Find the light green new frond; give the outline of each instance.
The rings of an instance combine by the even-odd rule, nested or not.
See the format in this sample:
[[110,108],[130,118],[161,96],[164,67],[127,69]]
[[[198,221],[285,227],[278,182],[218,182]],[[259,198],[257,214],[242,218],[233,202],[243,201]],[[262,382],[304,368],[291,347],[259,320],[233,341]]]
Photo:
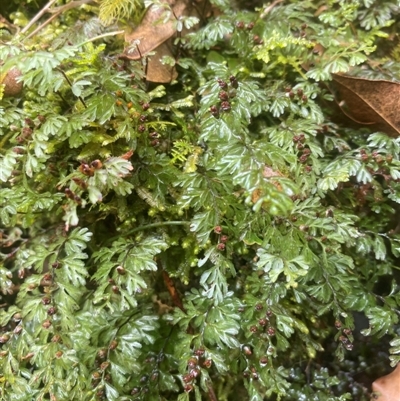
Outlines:
[[303,38],[298,38],[289,35],[285,36],[282,35],[275,30],[269,38],[264,39],[264,43],[259,49],[256,54],[257,58],[264,61],[266,63],[270,62],[270,51],[281,48],[285,48],[292,45],[304,48],[311,48],[316,44],[312,42]]
[[102,0],[100,6],[99,17],[102,22],[106,25],[110,25],[114,20],[126,18],[130,17],[132,14],[136,14],[143,8],[143,4],[141,0]]
[[182,162],[186,161],[187,157],[187,155],[193,152],[194,146],[185,140],[178,140],[173,143],[173,148],[171,151],[173,158],[171,159],[171,163],[173,164],[179,161]]
[[200,146],[196,146],[191,144],[185,140],[179,140],[174,142],[173,150],[172,148],[171,152],[172,156],[171,163],[174,164],[180,162],[182,163],[185,162],[183,169],[184,173],[192,173],[196,171],[200,156],[203,152],[203,150]]
[[90,42],[85,45],[83,52],[78,53],[79,58],[76,59],[76,63],[79,65],[85,66],[92,65],[98,60],[99,56],[100,53],[105,49],[106,45],[102,44],[98,46],[94,46],[93,43]]

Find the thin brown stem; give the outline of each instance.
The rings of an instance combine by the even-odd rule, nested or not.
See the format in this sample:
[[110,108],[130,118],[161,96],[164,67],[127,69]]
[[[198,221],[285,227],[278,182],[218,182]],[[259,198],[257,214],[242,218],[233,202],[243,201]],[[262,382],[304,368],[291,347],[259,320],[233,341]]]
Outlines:
[[273,3],[266,7],[260,15],[260,19],[263,19],[266,15],[270,13],[273,8],[278,4],[284,1],[285,0],[275,0]]
[[125,31],[123,30],[118,31],[108,32],[89,39],[82,42],[77,45],[79,47],[84,45],[87,43],[93,42],[99,39],[101,39],[105,37],[119,35],[124,33]]
[[38,19],[46,13],[54,14],[46,20],[27,36],[25,39],[28,39],[32,37],[49,24],[60,15],[66,11],[73,8],[80,7],[81,5],[93,3],[95,0],[81,0],[73,1],[69,3],[62,6],[56,7],[52,9],[49,7],[57,0],[51,0],[29,23],[20,33],[25,33]]
[[94,3],[94,0],[75,0],[77,1],[73,1],[62,6],[56,7],[47,11],[50,13],[57,13],[61,12],[62,13],[70,9],[79,7],[82,5],[93,3]]
[[15,25],[10,22],[4,17],[0,14],[0,23],[4,24],[11,32],[17,32],[19,28]]
[[38,27],[25,38],[26,39],[28,39],[34,36],[41,30],[55,19],[62,13],[58,13],[56,14],[55,14]]
[[28,242],[27,238],[26,240],[25,238],[20,245],[14,249],[9,253],[4,256],[3,260],[6,260],[12,258],[21,248],[24,244]]
[[47,13],[50,8],[57,0],[51,0],[31,19],[30,22],[21,30],[21,34],[23,34],[29,30],[33,25],[33,24],[37,21],[46,13]]
[[218,401],[218,400],[215,393],[213,388],[211,384],[212,383],[208,383],[207,385],[208,389],[208,394],[211,401]]
[[[58,69],[59,71],[64,77],[70,86],[71,87],[72,87],[72,83],[68,77],[65,73],[65,72],[60,69]],[[86,104],[81,96],[78,96],[78,98],[81,102],[85,108],[87,108]]]

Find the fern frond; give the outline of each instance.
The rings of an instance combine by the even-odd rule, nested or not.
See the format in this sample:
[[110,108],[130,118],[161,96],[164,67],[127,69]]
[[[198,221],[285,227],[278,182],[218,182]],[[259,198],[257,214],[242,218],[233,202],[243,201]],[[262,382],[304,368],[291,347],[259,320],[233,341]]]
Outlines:
[[196,171],[197,170],[197,166],[199,162],[199,158],[202,153],[203,153],[203,149],[199,146],[195,146],[193,150],[193,153],[188,157],[184,166],[184,172],[187,173],[191,173]]
[[106,45],[102,44],[98,46],[92,45],[94,44],[90,42],[86,44],[83,52],[78,52],[79,59],[76,60],[76,61],[78,65],[86,66],[95,64],[97,60],[98,61],[100,53],[105,49]]
[[171,160],[172,165],[173,164],[179,162],[177,161],[184,162],[187,160],[187,155],[193,152],[193,151],[195,147],[187,141],[185,140],[178,140],[173,143],[173,148],[171,151],[171,153],[173,157]]
[[99,14],[100,19],[104,25],[108,25],[112,24],[116,20],[126,18],[139,13],[143,8],[143,2],[140,0],[102,0],[100,5]]
[[138,187],[137,189],[136,187],[136,192],[141,199],[145,201],[148,205],[161,211],[165,211],[165,206],[161,204],[161,202],[154,197],[152,193],[143,187]]
[[192,107],[193,105],[193,101],[194,95],[190,95],[185,98],[176,100],[170,103],[162,104],[164,103],[152,103],[152,107],[158,110],[162,110],[169,111],[172,109],[176,110],[181,108]]

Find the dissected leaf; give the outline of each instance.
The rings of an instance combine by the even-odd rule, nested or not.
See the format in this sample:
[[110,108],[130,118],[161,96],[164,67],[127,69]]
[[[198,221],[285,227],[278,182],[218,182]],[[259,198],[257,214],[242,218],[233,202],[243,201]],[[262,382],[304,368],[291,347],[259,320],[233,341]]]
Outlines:
[[381,80],[372,80],[335,74],[333,74],[334,86],[336,93],[336,98],[340,106],[345,114],[358,123],[372,125],[376,128],[385,132],[392,136],[398,136],[400,133],[400,105],[399,101],[400,93],[400,84],[396,82]]
[[[379,131],[369,136],[346,120],[339,126],[322,102],[332,98],[322,87],[334,74],[347,73],[350,67],[366,61],[365,78],[397,76],[400,48],[389,25],[398,26],[400,17],[393,0],[331,1],[323,10],[313,1],[212,0],[216,18],[204,19],[204,28],[180,38],[200,20],[191,13],[172,16],[168,0],[95,0],[70,0],[56,6],[53,0],[39,10],[41,1],[0,2],[0,13],[17,26],[9,40],[0,29],[0,75],[14,66],[21,71],[24,88],[18,96],[0,100],[0,398],[12,401],[79,400],[271,400],[368,401],[364,385],[385,374],[364,370],[373,355],[388,353],[393,366],[400,362],[398,267],[400,256],[400,142]],[[136,19],[142,7],[165,8],[155,20],[156,32],[170,21],[175,29],[155,41],[156,46],[137,61],[117,57],[127,51],[116,30],[130,21],[138,28],[147,8]],[[173,85],[146,85],[142,79],[171,80],[174,64],[180,73]],[[182,4],[207,17],[204,0],[182,0]],[[170,74],[153,78],[151,73],[159,74],[165,64]],[[146,39],[131,42],[132,51]],[[305,74],[299,66],[310,65]]]
[[394,371],[389,374],[385,376],[381,377],[373,382],[372,387],[373,392],[376,394],[375,400],[380,401],[399,401],[400,397],[400,364],[398,364]]

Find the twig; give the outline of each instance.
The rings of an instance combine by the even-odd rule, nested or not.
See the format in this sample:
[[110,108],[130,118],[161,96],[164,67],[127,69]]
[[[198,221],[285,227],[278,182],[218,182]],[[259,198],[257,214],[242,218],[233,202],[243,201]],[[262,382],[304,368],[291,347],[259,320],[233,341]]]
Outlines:
[[21,31],[21,35],[22,34],[28,31],[33,25],[33,24],[41,18],[57,0],[50,0],[31,20]]
[[165,226],[174,225],[178,225],[185,226],[183,225],[188,225],[191,223],[188,221],[165,221],[157,223],[153,223],[146,225],[137,227],[127,232],[122,234],[118,234],[118,235],[107,239],[107,243],[121,237],[122,236],[127,236],[137,232],[153,228],[157,228]]
[[12,258],[21,248],[27,241],[28,243],[28,239],[23,239],[21,244],[19,245],[9,253],[5,255],[4,259],[2,260],[6,260]]
[[62,6],[56,7],[47,11],[50,13],[56,13],[63,12],[70,9],[74,8],[79,7],[82,5],[87,4],[94,3],[94,0],[75,0],[77,1],[73,1]]
[[4,24],[7,28],[14,32],[14,31],[18,31],[18,27],[10,22],[4,17],[0,14],[0,23]]
[[69,3],[62,6],[57,7],[50,9],[51,5],[58,0],[51,0],[29,23],[20,33],[25,33],[38,19],[46,13],[54,14],[35,29],[35,30],[28,35],[25,39],[28,39],[35,35],[46,26],[53,21],[53,20],[66,11],[73,8],[79,7],[82,5],[92,3],[95,1],[93,0],[81,0],[73,1]]
[[61,13],[61,12],[53,15],[43,23],[40,25],[25,38],[26,39],[28,39],[34,36],[41,30],[51,22],[58,17]]
[[87,43],[92,42],[99,39],[110,36],[112,36],[124,33],[126,31],[122,30],[119,30],[121,31],[117,31],[109,32],[93,37],[85,41],[80,43],[77,45],[78,47],[82,46]]
[[268,14],[269,14],[274,7],[278,4],[284,1],[285,0],[275,0],[273,3],[266,7],[262,13],[261,13],[259,18],[262,19]]
[[211,401],[218,401],[218,400],[215,393],[213,388],[211,384],[212,383],[208,383],[207,385],[208,389],[208,394],[210,398]]
[[[64,77],[72,89],[72,83],[69,79],[67,75],[66,76],[65,72],[60,69],[57,70],[64,76]],[[77,96],[78,98],[81,102],[85,108],[87,108],[86,104],[81,96]]]

